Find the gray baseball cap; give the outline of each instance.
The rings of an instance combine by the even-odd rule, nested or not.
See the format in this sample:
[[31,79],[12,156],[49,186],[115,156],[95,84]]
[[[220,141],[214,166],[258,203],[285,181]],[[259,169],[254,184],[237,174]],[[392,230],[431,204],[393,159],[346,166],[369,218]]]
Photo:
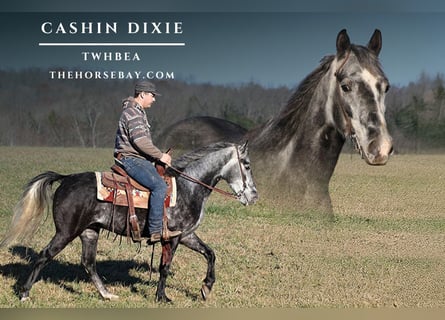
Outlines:
[[135,92],[149,92],[155,95],[161,95],[156,91],[156,87],[153,83],[146,80],[140,80],[142,81],[138,81],[135,85]]

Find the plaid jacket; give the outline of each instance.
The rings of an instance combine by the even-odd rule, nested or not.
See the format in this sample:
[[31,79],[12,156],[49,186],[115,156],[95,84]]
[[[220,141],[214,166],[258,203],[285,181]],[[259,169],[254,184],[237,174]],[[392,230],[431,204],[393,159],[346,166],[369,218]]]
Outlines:
[[122,156],[127,156],[140,158],[144,158],[152,162],[161,158],[163,153],[153,144],[150,131],[150,125],[148,122],[145,111],[140,105],[135,102],[134,98],[129,97],[123,101],[123,110],[119,122],[115,142],[114,157],[117,158],[119,154]]

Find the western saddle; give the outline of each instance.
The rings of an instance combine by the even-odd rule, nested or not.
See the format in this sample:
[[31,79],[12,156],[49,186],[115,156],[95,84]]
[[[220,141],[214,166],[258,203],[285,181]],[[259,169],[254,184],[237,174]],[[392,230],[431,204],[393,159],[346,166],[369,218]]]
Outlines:
[[[102,184],[106,187],[123,190],[125,190],[128,204],[127,235],[129,238],[131,232],[132,241],[139,242],[142,240],[140,226],[135,212],[135,208],[133,200],[133,193],[134,189],[149,192],[151,191],[146,188],[130,177],[124,169],[116,164],[111,167],[112,172],[103,172],[101,177],[102,179]],[[161,175],[168,186],[166,196],[164,200],[163,227],[163,232],[162,232],[164,239],[168,238],[167,215],[167,209],[170,205],[170,200],[172,192],[172,177],[166,175],[164,166],[160,164],[156,164],[156,168],[159,174]]]

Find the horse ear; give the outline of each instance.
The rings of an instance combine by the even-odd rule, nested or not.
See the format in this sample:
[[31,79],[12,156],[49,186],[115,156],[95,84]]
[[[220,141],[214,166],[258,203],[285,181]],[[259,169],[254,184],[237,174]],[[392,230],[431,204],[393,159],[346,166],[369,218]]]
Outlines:
[[348,35],[346,29],[344,29],[340,31],[337,37],[336,43],[337,53],[338,56],[342,56],[345,52],[348,48],[349,49],[351,43]]
[[368,44],[368,49],[373,52],[374,52],[375,55],[378,56],[382,47],[382,36],[380,30],[376,29],[375,30]]
[[243,145],[239,146],[239,150],[241,154],[246,154],[248,149],[248,141],[246,141]]

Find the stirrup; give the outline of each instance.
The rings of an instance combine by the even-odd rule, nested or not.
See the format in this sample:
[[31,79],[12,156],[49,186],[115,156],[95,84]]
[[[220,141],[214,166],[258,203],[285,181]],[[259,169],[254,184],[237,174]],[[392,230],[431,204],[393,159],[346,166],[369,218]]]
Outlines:
[[140,230],[131,230],[132,240],[135,242],[141,242],[142,240]]
[[153,233],[155,234],[151,234],[147,241],[147,245],[153,245],[157,243],[158,242],[160,242],[162,237],[160,233]]
[[177,230],[173,231],[171,231],[167,229],[166,231],[165,229],[162,235],[162,240],[166,242],[171,240],[171,239],[176,237],[182,234],[182,231]]

